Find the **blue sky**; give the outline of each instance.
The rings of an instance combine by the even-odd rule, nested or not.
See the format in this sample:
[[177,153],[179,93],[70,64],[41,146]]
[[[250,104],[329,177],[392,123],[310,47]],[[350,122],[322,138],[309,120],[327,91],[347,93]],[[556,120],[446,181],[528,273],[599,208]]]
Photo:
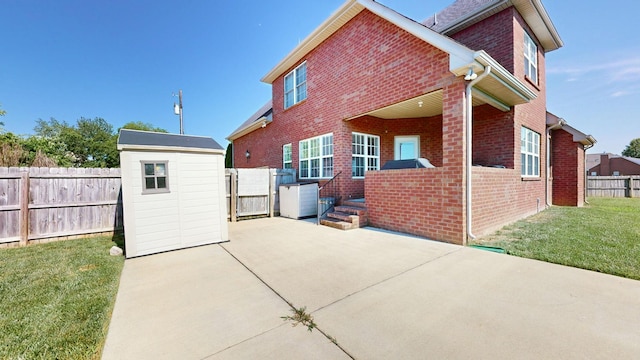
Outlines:
[[[271,97],[271,87],[259,81],[270,70],[292,49],[342,4],[343,0],[271,1],[237,0],[201,0],[179,1],[153,0],[0,0],[2,19],[0,23],[0,102],[7,115],[0,119],[5,123],[5,130],[20,134],[32,134],[36,119],[54,118],[72,123],[81,117],[102,117],[116,128],[130,121],[146,122],[179,133],[179,119],[173,112],[174,94],[183,89],[185,133],[212,137],[225,147],[227,136]],[[547,54],[547,80],[548,110],[563,118],[579,130],[595,136],[599,143],[589,152],[611,152],[619,154],[632,139],[640,137],[640,40],[636,26],[640,3],[636,0],[602,1],[542,0],[565,44],[563,48]],[[422,20],[450,4],[454,0],[379,0],[383,4],[413,19]]]

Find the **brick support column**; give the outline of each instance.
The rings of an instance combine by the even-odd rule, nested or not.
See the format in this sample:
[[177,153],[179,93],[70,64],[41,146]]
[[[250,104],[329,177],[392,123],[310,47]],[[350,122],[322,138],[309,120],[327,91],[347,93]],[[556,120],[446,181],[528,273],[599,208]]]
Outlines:
[[461,78],[456,78],[443,88],[443,166],[444,170],[442,182],[443,195],[447,204],[444,216],[449,222],[451,227],[450,231],[454,231],[457,235],[453,242],[463,244],[466,236],[466,207],[465,200],[466,178],[465,172],[466,160],[466,154],[465,85]]

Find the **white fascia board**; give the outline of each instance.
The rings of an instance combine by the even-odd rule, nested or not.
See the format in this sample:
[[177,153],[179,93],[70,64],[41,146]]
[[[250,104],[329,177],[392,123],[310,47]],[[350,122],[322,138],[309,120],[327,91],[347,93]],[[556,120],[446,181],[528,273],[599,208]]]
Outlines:
[[416,37],[449,54],[450,62],[450,70],[458,75],[466,72],[470,63],[473,63],[474,55],[473,51],[450,38],[434,31],[372,0],[348,0],[335,12],[308,36],[268,73],[260,81],[271,84],[274,80],[299,61],[308,53],[330,36],[341,27],[365,9],[390,22],[410,33]]
[[218,149],[197,148],[191,147],[179,147],[169,146],[147,145],[117,144],[117,150],[121,151],[126,150],[130,151],[151,152],[181,152],[198,153],[215,154],[219,154],[224,155],[226,150]]
[[519,80],[483,50],[476,52],[474,57],[478,62],[484,66],[490,65],[492,67],[492,71],[491,75],[496,79],[503,83],[507,87],[520,96],[523,100],[530,101],[537,98],[537,94],[527,87],[524,83]]
[[265,117],[263,117],[253,122],[248,126],[244,128],[238,130],[227,137],[226,138],[227,140],[232,141],[250,133],[258,129],[263,127],[272,122],[273,121]]

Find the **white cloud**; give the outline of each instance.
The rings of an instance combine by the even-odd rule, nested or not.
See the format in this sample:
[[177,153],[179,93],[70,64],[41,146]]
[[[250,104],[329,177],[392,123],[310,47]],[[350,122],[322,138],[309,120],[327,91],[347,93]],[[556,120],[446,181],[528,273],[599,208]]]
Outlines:
[[617,91],[613,93],[610,96],[614,98],[628,95],[631,93],[627,91]]

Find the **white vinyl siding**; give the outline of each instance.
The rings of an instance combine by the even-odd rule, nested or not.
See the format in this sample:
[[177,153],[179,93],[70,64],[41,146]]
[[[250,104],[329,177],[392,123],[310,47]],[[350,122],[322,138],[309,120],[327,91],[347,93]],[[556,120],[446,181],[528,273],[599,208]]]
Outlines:
[[329,178],[333,177],[333,134],[326,134],[324,135],[300,141],[299,146],[300,163],[299,170],[299,178]]
[[521,175],[524,177],[540,177],[540,134],[522,126],[521,131]]
[[525,31],[524,38],[524,57],[525,75],[532,81],[536,84],[538,83],[538,74],[537,51],[537,47],[536,45],[529,35]]
[[352,178],[360,178],[364,177],[366,171],[370,171],[379,170],[380,166],[380,137],[378,136],[353,132],[352,135]]
[[306,62],[304,62],[284,77],[284,108],[286,109],[306,99],[307,95],[306,68]]

